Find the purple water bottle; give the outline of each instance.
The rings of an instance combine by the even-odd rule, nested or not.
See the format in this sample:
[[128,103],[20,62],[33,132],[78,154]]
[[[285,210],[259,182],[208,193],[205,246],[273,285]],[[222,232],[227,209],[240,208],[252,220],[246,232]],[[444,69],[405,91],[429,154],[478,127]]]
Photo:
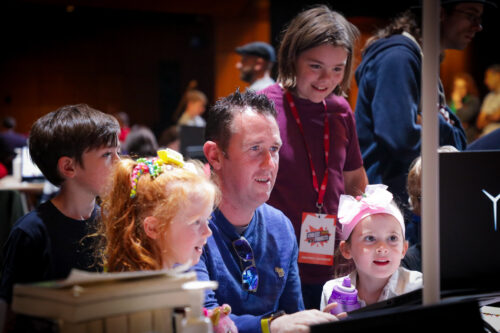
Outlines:
[[344,277],[342,284],[338,284],[334,285],[332,293],[328,301],[328,304],[335,302],[337,302],[337,306],[332,309],[329,313],[336,315],[342,312],[349,312],[360,308],[360,303],[358,302],[357,295],[358,293],[356,289],[351,285],[351,281],[349,277]]

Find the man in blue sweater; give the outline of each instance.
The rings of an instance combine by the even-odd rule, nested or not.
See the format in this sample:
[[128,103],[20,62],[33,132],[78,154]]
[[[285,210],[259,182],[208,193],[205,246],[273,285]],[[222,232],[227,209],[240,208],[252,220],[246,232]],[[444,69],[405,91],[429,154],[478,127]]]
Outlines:
[[297,264],[298,248],[292,224],[282,212],[266,204],[272,190],[277,175],[281,140],[274,107],[265,95],[257,95],[250,90],[242,94],[237,92],[218,101],[208,115],[204,153],[214,172],[222,193],[220,205],[213,214],[209,224],[214,236],[208,239],[199,263],[195,267],[199,280],[218,280],[219,288],[206,294],[205,307],[212,308],[227,303],[232,307],[232,318],[240,332],[307,332],[310,325],[336,320],[335,316],[316,310],[304,310]]
[[[422,55],[421,40],[420,9],[413,11],[408,10],[371,38],[363,53],[363,58],[355,74],[359,89],[355,113],[359,141],[364,163],[370,183],[382,183],[387,185],[398,201],[403,204],[407,202],[406,181],[410,164],[420,154],[421,144],[421,112],[420,108]],[[481,19],[485,5],[496,7],[494,2],[482,0],[441,0],[440,25],[440,49],[443,55],[446,49],[462,50],[470,43],[476,34],[482,30]],[[465,149],[466,143],[465,135],[459,120],[447,107],[441,83],[439,85],[439,105],[436,109],[436,114],[439,118],[439,146],[451,145],[460,150]]]

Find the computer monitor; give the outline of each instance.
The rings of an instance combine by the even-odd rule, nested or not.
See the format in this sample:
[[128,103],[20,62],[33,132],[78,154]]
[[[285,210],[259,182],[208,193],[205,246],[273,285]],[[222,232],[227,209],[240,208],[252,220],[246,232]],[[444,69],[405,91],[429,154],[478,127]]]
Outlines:
[[21,166],[21,177],[22,181],[41,181],[45,179],[42,173],[39,168],[35,165],[31,159],[28,146],[23,146],[25,147],[20,148]]
[[440,184],[440,230],[441,294],[445,295],[449,292],[457,294],[496,292],[500,291],[500,228],[499,224],[500,174],[500,151],[443,153],[439,154],[440,166],[439,178]]
[[203,151],[203,146],[205,142],[205,128],[203,127],[182,125],[179,130],[180,142],[180,151],[186,159],[196,159],[206,161]]

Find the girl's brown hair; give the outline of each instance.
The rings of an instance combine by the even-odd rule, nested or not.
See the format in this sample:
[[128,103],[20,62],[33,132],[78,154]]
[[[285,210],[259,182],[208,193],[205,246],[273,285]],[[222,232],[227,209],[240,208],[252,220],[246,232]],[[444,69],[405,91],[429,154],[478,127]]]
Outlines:
[[334,90],[335,95],[345,95],[349,88],[353,63],[355,42],[359,36],[359,31],[354,25],[349,22],[340,14],[332,10],[325,5],[321,5],[304,11],[295,17],[284,32],[278,54],[278,81],[285,89],[294,89],[296,85],[296,62],[299,55],[303,52],[309,49],[326,44],[336,47],[342,47],[346,50],[348,55],[343,80]]
[[149,216],[156,216],[162,223],[159,232],[163,233],[168,231],[172,220],[181,209],[189,209],[189,204],[193,197],[204,200],[218,202],[220,196],[219,191],[213,182],[204,174],[201,163],[194,163],[194,170],[189,170],[185,168],[169,165],[162,166],[163,172],[155,178],[146,173],[139,176],[135,197],[131,198],[131,175],[138,162],[127,158],[120,161],[115,165],[109,189],[103,198],[102,211],[102,222],[99,233],[104,243],[101,247],[103,252],[99,254],[104,266],[107,271],[123,271],[154,270],[163,268],[162,254],[157,243],[146,235],[143,224],[144,219]]
[[[334,253],[334,274],[333,278],[337,278],[345,276],[349,274],[355,270],[355,265],[353,259],[346,259],[343,255],[340,250],[340,241]],[[349,235],[349,238],[345,241],[347,246],[350,246],[351,238]]]

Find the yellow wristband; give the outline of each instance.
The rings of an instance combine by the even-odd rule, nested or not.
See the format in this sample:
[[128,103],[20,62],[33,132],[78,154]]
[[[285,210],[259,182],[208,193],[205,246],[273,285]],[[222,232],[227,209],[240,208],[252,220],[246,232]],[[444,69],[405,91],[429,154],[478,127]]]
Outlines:
[[261,325],[262,333],[270,333],[270,317],[261,319]]
[[268,317],[264,318],[261,319],[261,327],[262,333],[270,333],[271,329],[270,328],[271,321],[285,314],[286,313],[282,310],[281,310],[277,312],[272,314]]

